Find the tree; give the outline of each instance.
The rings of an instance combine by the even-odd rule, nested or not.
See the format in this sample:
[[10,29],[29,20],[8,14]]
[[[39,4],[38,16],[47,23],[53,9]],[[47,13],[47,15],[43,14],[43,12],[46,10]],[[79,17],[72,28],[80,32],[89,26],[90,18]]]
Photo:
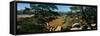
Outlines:
[[20,25],[21,27],[22,28],[18,29],[19,34],[21,32],[44,32],[43,29],[44,27],[45,29],[44,25],[45,27],[46,22],[49,22],[46,20],[51,18],[44,18],[46,17],[50,17],[56,15],[58,15],[58,13],[53,11],[53,10],[57,10],[58,8],[54,5],[40,4],[30,4],[30,8],[25,7],[24,12],[23,10],[23,14],[30,14],[30,10],[32,12],[34,12],[35,16],[25,18],[21,18],[23,19],[19,18],[16,19],[21,19],[20,21],[17,21],[17,25]]
[[23,9],[23,14],[31,14],[30,9],[30,8],[25,7],[24,11]]
[[[35,11],[35,16],[33,17],[37,18],[37,21],[35,22],[39,22],[36,24],[43,24],[39,26],[41,26],[41,27],[46,25],[46,21],[47,23],[49,19],[50,21],[52,17],[50,16],[53,16],[60,15],[56,12],[52,10],[57,10],[58,9],[57,6],[52,4],[53,5],[49,4],[30,4],[31,10]],[[45,18],[46,17],[48,18]]]
[[[77,6],[79,7],[74,6],[76,7],[71,7],[71,10],[80,10],[79,15],[83,17],[86,21],[88,26],[91,26],[92,23],[96,23],[97,21],[97,15],[96,17],[97,13],[97,7],[91,6]],[[75,14],[78,15],[78,13]]]
[[[58,8],[54,5],[48,4],[50,5],[46,4],[31,4],[30,6],[32,10],[35,10],[35,15],[38,15],[36,16],[40,15],[41,15],[41,17],[45,17],[58,14],[58,13],[53,11],[53,10],[57,10]],[[39,17],[40,17],[40,16],[39,16]]]
[[[85,9],[83,9],[84,14],[85,12],[85,16],[87,20],[87,22],[91,23],[89,25],[92,23],[96,23],[97,19],[96,21],[97,17],[96,14],[97,16],[97,7],[85,7]],[[93,20],[95,22],[90,22]]]
[[72,10],[80,10],[81,6],[73,6],[69,8]]
[[52,5],[48,4],[50,5],[46,4],[32,4],[30,5],[31,9],[37,10],[48,11],[57,10],[58,8],[54,5]]

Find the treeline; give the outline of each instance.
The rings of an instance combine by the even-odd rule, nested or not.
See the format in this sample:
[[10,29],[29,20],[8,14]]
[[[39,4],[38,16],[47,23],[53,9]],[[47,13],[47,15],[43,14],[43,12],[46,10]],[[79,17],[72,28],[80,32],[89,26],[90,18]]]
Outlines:
[[[85,21],[87,22],[87,25],[91,26],[92,23],[96,23],[98,21],[96,20],[97,19],[97,16],[96,15],[97,15],[97,7],[91,7],[91,6],[73,6],[73,7],[70,7],[71,11],[64,13],[63,12],[59,12],[59,13],[52,10],[58,10],[58,7],[56,5],[54,5],[53,4],[51,5],[51,4],[30,4],[30,8],[27,8],[27,7],[23,10],[18,11],[17,14],[35,14],[35,16],[32,17],[28,17],[28,18],[16,18],[21,20],[17,20],[17,30],[19,34],[20,32],[44,32],[44,30],[46,27],[45,27],[46,26],[46,22],[48,22],[54,20],[56,16],[63,16],[63,15],[68,15],[64,17],[67,17],[67,18],[64,19],[67,19],[68,18],[67,16],[75,17],[74,16],[82,16],[83,19],[85,19]],[[47,30],[49,33],[50,31]],[[67,10],[67,9],[66,9]],[[72,15],[73,15],[73,16]]]

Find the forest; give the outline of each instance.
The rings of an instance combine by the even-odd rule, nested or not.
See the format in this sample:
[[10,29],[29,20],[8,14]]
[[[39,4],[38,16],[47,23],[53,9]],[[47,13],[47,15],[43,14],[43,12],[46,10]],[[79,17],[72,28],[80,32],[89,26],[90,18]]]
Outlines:
[[[97,29],[97,7],[93,6],[80,6],[68,5],[66,6],[71,6],[67,8],[71,10],[70,11],[66,11],[62,12],[64,11],[59,11],[60,8],[56,5],[50,4],[30,4],[29,7],[31,8],[25,7],[24,8],[26,9],[21,10],[17,10],[17,31],[18,33],[27,32],[55,32],[64,31],[68,31],[83,30],[93,30]],[[67,10],[66,8],[65,10]]]

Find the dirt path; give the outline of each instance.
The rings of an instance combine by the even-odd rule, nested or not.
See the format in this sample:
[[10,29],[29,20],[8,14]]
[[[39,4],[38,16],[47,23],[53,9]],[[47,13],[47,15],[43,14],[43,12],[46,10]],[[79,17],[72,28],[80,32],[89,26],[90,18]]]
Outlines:
[[62,17],[58,17],[58,18],[48,23],[51,27],[56,28],[59,26],[62,26],[64,21]]

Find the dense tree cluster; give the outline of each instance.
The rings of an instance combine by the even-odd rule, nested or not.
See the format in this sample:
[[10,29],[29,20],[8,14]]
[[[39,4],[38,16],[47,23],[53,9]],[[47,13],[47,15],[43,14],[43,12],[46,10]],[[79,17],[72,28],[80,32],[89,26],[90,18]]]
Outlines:
[[[79,23],[84,24],[80,26],[84,26],[83,28],[86,30],[87,26],[92,27],[90,28],[95,28],[90,25],[92,24],[96,24],[97,20],[96,21],[97,17],[97,7],[90,6],[92,7],[88,6],[73,6],[69,8],[72,10],[65,13],[64,11],[64,13],[55,11],[53,10],[58,10],[57,6],[56,6],[52,4],[53,5],[49,4],[50,5],[46,4],[30,4],[30,8],[25,7],[25,9],[23,10],[18,10],[17,13],[19,15],[28,14],[29,15],[33,14],[35,15],[31,17],[21,18],[17,18],[17,30],[19,33],[22,32],[44,32],[44,30],[46,27],[46,23],[51,21],[57,18],[57,16],[63,17],[64,21],[64,23],[62,24],[66,25],[62,27],[64,28],[60,31],[66,31],[71,29],[69,28],[73,28],[71,27],[74,23]],[[70,24],[71,26],[69,26]],[[85,24],[85,26],[84,25]]]

